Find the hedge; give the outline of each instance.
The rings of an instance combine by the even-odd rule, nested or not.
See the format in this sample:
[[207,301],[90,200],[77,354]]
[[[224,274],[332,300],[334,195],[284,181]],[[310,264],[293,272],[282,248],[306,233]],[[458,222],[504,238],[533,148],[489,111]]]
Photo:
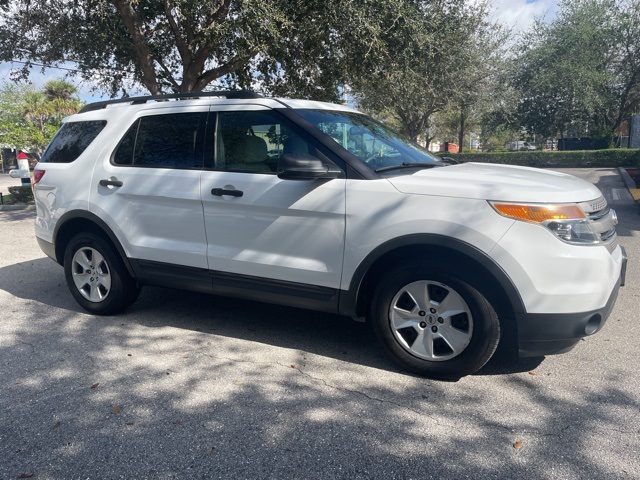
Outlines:
[[30,186],[11,186],[7,188],[12,198],[12,203],[29,203],[34,201],[33,192]]
[[467,153],[451,154],[447,152],[438,152],[437,155],[441,157],[450,157],[460,162],[474,162],[519,165],[534,167],[577,168],[613,168],[617,167],[634,168],[640,168],[640,149],[620,149],[614,149],[587,151],[526,151],[491,153]]

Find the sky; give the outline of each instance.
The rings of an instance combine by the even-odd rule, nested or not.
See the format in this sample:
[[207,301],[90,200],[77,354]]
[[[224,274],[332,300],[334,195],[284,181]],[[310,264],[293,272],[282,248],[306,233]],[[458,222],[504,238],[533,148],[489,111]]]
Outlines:
[[[491,18],[505,25],[516,33],[524,31],[531,25],[535,18],[543,18],[547,21],[553,20],[558,8],[558,0],[490,0],[492,5]],[[34,67],[31,71],[30,80],[39,87],[50,80],[64,77],[67,72],[63,70],[47,69],[42,73],[40,67]],[[70,78],[69,80],[78,86],[80,98],[85,101],[90,102],[107,99],[103,93],[92,91],[90,82],[83,82],[78,78]],[[0,80],[9,78],[9,74],[12,68],[17,69],[23,65],[0,62]]]
[[504,24],[508,27],[513,28],[514,32],[521,32],[527,29],[531,25],[535,18],[544,18],[547,22],[553,19],[558,9],[558,0],[492,0],[492,18]]

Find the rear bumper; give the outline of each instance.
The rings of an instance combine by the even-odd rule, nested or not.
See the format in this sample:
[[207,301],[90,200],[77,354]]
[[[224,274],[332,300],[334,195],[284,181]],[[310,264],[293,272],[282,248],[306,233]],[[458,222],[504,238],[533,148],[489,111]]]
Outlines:
[[623,248],[622,250],[622,265],[619,282],[615,285],[605,306],[591,311],[572,314],[517,314],[516,318],[518,330],[519,354],[522,357],[540,356],[563,353],[570,350],[579,342],[581,338],[595,334],[602,328],[610,314],[616,301],[620,286],[624,286],[626,273],[627,257]]
[[55,251],[55,246],[51,243],[46,241],[41,238],[36,236],[37,241],[40,248],[45,254],[57,262]]

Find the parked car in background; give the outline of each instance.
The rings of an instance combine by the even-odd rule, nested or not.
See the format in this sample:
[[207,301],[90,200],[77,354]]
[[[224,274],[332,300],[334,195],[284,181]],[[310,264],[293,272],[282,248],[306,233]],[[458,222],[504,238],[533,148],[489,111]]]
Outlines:
[[529,150],[536,150],[536,146],[525,141],[514,141],[506,144],[505,147],[508,150],[514,151]]

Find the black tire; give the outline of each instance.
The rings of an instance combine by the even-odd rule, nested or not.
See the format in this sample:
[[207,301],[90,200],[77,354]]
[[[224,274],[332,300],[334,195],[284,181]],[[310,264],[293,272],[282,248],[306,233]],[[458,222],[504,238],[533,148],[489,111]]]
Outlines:
[[109,315],[119,313],[135,302],[139,294],[140,289],[133,278],[129,274],[122,260],[110,243],[98,235],[90,232],[86,232],[77,235],[71,239],[65,251],[64,266],[66,282],[75,300],[86,310],[91,313],[101,315]]
[[421,263],[411,266],[401,266],[390,271],[380,282],[373,296],[371,311],[372,326],[376,335],[392,358],[406,369],[417,374],[435,378],[454,380],[477,371],[491,358],[498,344],[500,336],[500,325],[495,311],[481,294],[443,266],[430,263]]

